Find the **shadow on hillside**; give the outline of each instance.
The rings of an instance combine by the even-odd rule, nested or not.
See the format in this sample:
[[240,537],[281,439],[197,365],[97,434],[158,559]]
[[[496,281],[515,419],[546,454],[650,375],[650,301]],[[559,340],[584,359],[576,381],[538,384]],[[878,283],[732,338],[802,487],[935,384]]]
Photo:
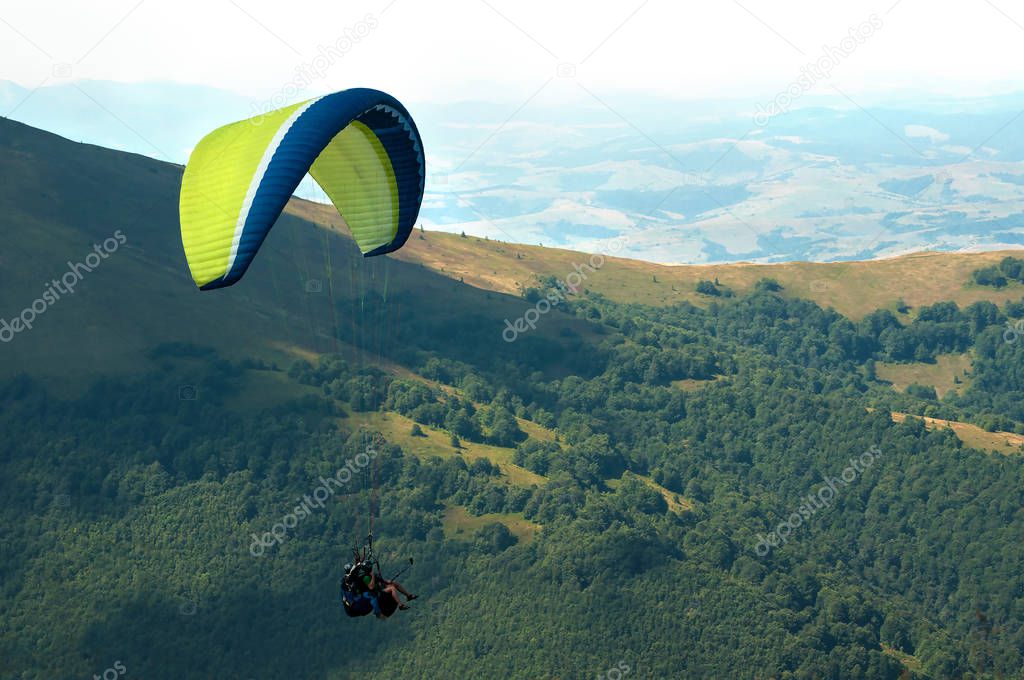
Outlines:
[[[132,600],[119,609],[114,617],[92,623],[79,640],[71,642],[79,650],[82,663],[76,674],[100,673],[118,659],[126,666],[130,678],[180,678],[184,668],[190,677],[269,678],[300,677],[325,677],[325,668],[347,677],[353,668],[367,669],[366,659],[373,659],[395,644],[412,639],[415,616],[398,613],[390,620],[382,623],[372,618],[350,619],[345,616],[338,601],[336,584],[326,582],[314,585],[309,591],[271,592],[271,585],[243,584],[216,602]],[[222,675],[225,668],[234,669],[230,676]]]
[[514,323],[532,307],[519,298],[477,289],[423,267],[388,257],[362,258],[349,238],[288,213],[279,218],[245,277],[231,288],[199,293],[190,277],[180,242],[177,206],[182,167],[148,158],[78,143],[11,121],[0,121],[0,173],[11,180],[0,185],[0,210],[10,218],[10,242],[0,294],[0,307],[20,310],[40,294],[42,280],[57,277],[117,231],[122,233],[126,243],[83,279],[74,294],[61,299],[31,331],[31,341],[21,337],[7,347],[0,364],[0,373],[30,372],[50,376],[55,382],[85,384],[97,375],[140,372],[150,366],[145,354],[159,343],[181,342],[215,347],[223,356],[235,359],[254,356],[286,362],[305,351],[317,353],[344,351],[346,343],[372,356],[389,357],[410,365],[422,363],[412,347],[469,364],[482,373],[508,361],[552,374],[593,374],[596,354],[592,342],[601,328],[555,308],[537,317],[536,326],[507,343],[506,322]]
[[[557,306],[538,313],[535,306],[518,297],[479,289],[416,264],[385,257],[363,258],[351,241],[286,214],[275,228],[277,240],[264,246],[270,256],[252,268],[253,286],[263,286],[259,296],[274,300],[280,309],[292,309],[299,323],[305,323],[318,352],[332,351],[330,336],[364,352],[410,366],[426,361],[426,353],[471,365],[482,375],[502,364],[533,367],[551,376],[574,374],[588,376],[602,371],[596,345],[602,338],[605,327],[574,316]],[[290,268],[293,276],[311,283],[301,295],[273,288],[274,267],[279,272]],[[519,320],[535,318],[533,328]]]

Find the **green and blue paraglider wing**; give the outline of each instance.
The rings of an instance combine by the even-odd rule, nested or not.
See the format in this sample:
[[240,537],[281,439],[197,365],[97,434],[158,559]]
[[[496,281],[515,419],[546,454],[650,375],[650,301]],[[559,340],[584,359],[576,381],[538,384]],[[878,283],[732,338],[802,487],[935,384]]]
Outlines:
[[417,219],[424,191],[425,165],[422,143],[411,116],[395,98],[372,89],[350,89],[300,103],[219,128],[203,138],[192,152],[183,176],[179,206],[182,241],[193,279],[202,290],[231,286],[244,274],[296,187],[307,173],[314,178],[343,217],[364,257],[395,251],[405,243]]

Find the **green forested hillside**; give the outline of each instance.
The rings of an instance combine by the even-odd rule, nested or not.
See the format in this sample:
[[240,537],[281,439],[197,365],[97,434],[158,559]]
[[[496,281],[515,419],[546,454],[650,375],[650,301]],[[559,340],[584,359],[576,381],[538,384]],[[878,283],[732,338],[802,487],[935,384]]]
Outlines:
[[[92,241],[123,227],[129,245],[0,351],[0,528],[0,677],[20,678],[88,677],[123,663],[126,677],[529,678],[650,678],[1024,678],[1024,458],[969,448],[950,431],[929,429],[917,418],[894,423],[891,411],[963,421],[991,429],[1024,432],[1024,347],[1004,335],[1021,305],[937,303],[899,315],[884,310],[854,321],[768,286],[700,306],[623,304],[588,291],[538,317],[535,328],[506,343],[501,332],[537,302],[470,287],[411,263],[358,260],[342,237],[290,216],[281,222],[243,284],[212,295],[192,291],[175,242],[175,170],[152,161],[79,146],[4,121],[0,134],[5,181],[0,207],[16,255],[4,262],[0,317],[11,318]],[[416,557],[402,581],[422,598],[387,622],[347,619],[338,604],[339,565],[371,524],[391,570]],[[925,384],[899,393],[876,375],[875,363],[929,362],[953,353],[973,356],[970,381],[940,400]],[[346,465],[356,471],[263,551],[253,543]],[[154,205],[137,224],[120,213]]]

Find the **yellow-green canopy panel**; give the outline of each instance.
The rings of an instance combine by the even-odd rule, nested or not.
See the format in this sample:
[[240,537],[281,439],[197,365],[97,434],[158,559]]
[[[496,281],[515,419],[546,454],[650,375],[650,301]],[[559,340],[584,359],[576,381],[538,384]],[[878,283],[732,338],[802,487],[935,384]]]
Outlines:
[[358,88],[334,93],[221,127],[204,137],[192,152],[183,176],[179,206],[182,240],[187,261],[197,286],[204,290],[230,286],[241,278],[296,187],[307,173],[313,176],[346,221],[364,257],[389,253],[404,245],[416,221],[424,192],[425,164],[422,143],[412,118],[399,102],[381,91]]

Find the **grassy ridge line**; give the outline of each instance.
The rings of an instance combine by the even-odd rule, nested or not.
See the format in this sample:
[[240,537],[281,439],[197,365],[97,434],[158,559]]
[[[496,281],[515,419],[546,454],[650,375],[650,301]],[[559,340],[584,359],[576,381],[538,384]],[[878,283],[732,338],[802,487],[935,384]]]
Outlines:
[[[973,270],[996,263],[1016,250],[984,253],[921,253],[883,260],[845,263],[816,263],[697,265],[668,266],[610,257],[604,266],[585,281],[583,286],[618,302],[633,302],[660,306],[686,301],[704,307],[713,299],[694,292],[699,280],[715,280],[741,294],[750,291],[761,278],[774,278],[784,287],[783,295],[812,300],[824,307],[830,307],[855,320],[879,308],[894,308],[900,298],[913,308],[951,299],[963,307],[979,300],[989,300],[999,304],[1024,297],[1024,286],[1014,285],[1001,289],[985,288],[969,283]],[[535,284],[538,276],[554,276],[563,280],[577,266],[589,262],[589,255],[565,250],[506,244],[431,232],[422,240],[415,237],[397,257],[418,262],[482,288],[513,294]]]
[[[685,301],[704,306],[712,299],[694,292],[697,281],[716,279],[738,293],[748,292],[760,278],[771,277],[782,283],[785,295],[812,300],[824,307],[830,307],[855,320],[879,308],[894,308],[900,297],[913,308],[951,299],[963,307],[979,300],[989,300],[999,304],[1024,297],[1024,287],[1018,284],[999,289],[976,286],[969,278],[975,269],[995,264],[1008,255],[1021,255],[1019,250],[976,253],[924,252],[871,261],[823,263],[799,262],[776,264],[663,265],[637,260],[609,257],[598,271],[590,273],[583,286],[616,301],[663,305]],[[562,280],[577,267],[589,264],[591,255],[570,250],[494,241],[440,232],[415,232],[395,258],[423,266],[482,289],[517,295],[522,289],[536,284],[537,277],[554,276]],[[347,233],[344,224],[331,207],[294,199],[288,209],[293,213],[339,233]]]

